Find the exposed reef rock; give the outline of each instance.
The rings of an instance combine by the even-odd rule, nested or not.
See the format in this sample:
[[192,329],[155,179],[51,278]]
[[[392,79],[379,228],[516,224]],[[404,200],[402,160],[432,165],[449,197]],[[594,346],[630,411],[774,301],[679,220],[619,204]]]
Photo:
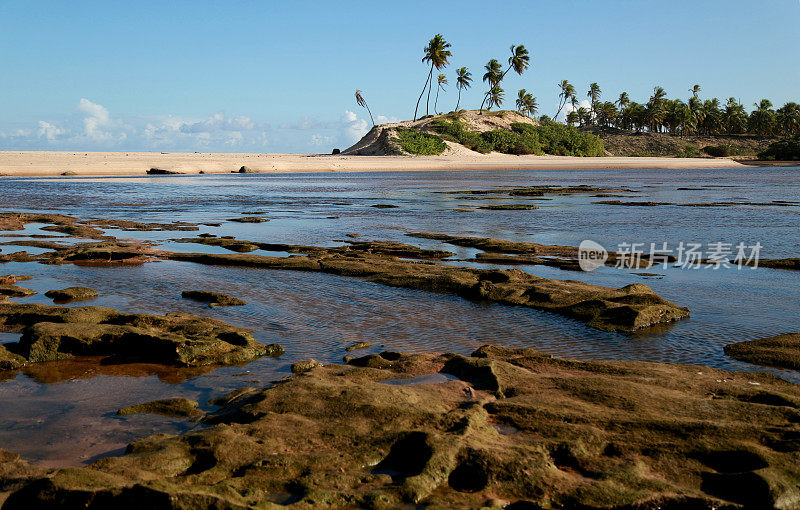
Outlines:
[[735,359],[755,364],[796,370],[800,370],[800,333],[779,335],[769,338],[742,342],[726,345],[724,349],[725,354]]
[[633,193],[636,191],[626,188],[607,188],[584,185],[568,186],[546,185],[539,186],[500,188],[496,188],[484,190],[471,190],[441,191],[435,192],[445,194],[474,196],[487,195],[503,195],[529,197],[539,197],[547,195],[561,195],[592,194],[601,193],[605,194],[628,193]]
[[361,277],[385,285],[452,294],[470,299],[525,306],[553,312],[583,321],[594,327],[605,330],[627,332],[688,317],[690,311],[664,299],[642,284],[632,284],[619,289],[598,286],[576,281],[553,280],[539,277],[514,269],[504,270],[486,270],[423,262],[416,262],[365,253],[348,255],[334,254],[310,254],[306,256],[270,257],[251,254],[212,254],[163,252],[162,258],[213,265],[224,265],[323,272],[340,275]]
[[244,300],[221,293],[201,290],[191,290],[187,291],[182,291],[181,297],[199,301],[208,302],[210,307],[221,306],[242,306],[248,304]]
[[786,258],[782,259],[760,259],[757,264],[762,267],[777,269],[794,270],[800,270],[800,258]]
[[130,406],[119,409],[116,414],[119,416],[127,416],[133,414],[156,414],[171,417],[195,417],[200,416],[204,413],[199,410],[198,402],[184,398],[171,398],[158,400],[137,405]]
[[538,209],[538,206],[531,205],[527,204],[508,204],[504,205],[490,205],[480,206],[479,209],[490,210],[534,210]]
[[51,298],[57,303],[65,303],[84,300],[94,299],[99,295],[96,290],[86,287],[77,286],[58,290],[51,290],[45,293],[45,296]]
[[65,359],[76,355],[113,356],[125,360],[149,361],[180,366],[200,366],[212,364],[241,364],[272,352],[274,346],[266,346],[256,341],[248,330],[236,327],[219,320],[187,314],[174,313],[163,316],[143,314],[126,314],[106,307],[64,307],[35,304],[0,303],[0,330],[23,333],[20,342],[3,344],[9,351],[23,357],[30,363]]
[[231,218],[227,221],[242,223],[260,223],[267,222],[270,220],[268,219],[256,216],[245,216],[243,217]]
[[46,472],[24,468],[16,458],[0,459],[0,490],[9,493],[3,510],[38,508],[170,508],[227,509],[274,508],[276,501],[291,508],[397,508],[403,505],[438,508],[501,508],[670,509],[795,508],[800,500],[798,450],[800,446],[800,387],[767,374],[730,372],[699,366],[628,362],[584,362],[556,359],[536,351],[485,346],[471,356],[387,353],[354,359],[350,366],[326,365],[264,389],[244,388],[214,402],[222,407],[202,419],[210,427],[178,436],[157,435],[131,443],[124,456],[99,460],[87,467]]

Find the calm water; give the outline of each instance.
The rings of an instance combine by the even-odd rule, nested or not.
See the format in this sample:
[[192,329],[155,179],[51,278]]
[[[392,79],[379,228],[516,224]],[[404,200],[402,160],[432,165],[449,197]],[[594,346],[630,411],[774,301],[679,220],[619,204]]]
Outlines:
[[[258,340],[283,344],[288,352],[280,358],[263,358],[245,366],[205,370],[176,370],[153,365],[103,366],[92,360],[33,365],[20,373],[0,373],[0,439],[0,446],[48,465],[74,465],[120,451],[128,441],[155,432],[181,432],[196,425],[184,421],[145,415],[117,418],[113,413],[120,407],[157,398],[184,396],[202,402],[240,386],[263,385],[286,375],[291,362],[311,358],[327,362],[339,361],[350,343],[366,340],[374,345],[363,353],[384,350],[468,352],[485,343],[530,347],[566,357],[692,363],[734,370],[758,369],[725,357],[722,348],[727,343],[796,331],[800,303],[800,272],[760,269],[665,269],[629,270],[604,267],[588,274],[539,266],[521,268],[536,275],[616,286],[645,282],[663,296],[691,309],[692,317],[671,326],[633,336],[603,333],[566,318],[528,309],[470,302],[456,297],[385,287],[356,279],[322,274],[204,266],[175,262],[158,262],[130,268],[90,268],[12,263],[0,265],[0,274],[29,274],[35,278],[22,284],[41,293],[21,301],[49,303],[43,292],[75,284],[96,288],[102,296],[90,303],[135,312],[185,311],[210,316],[253,329]],[[681,242],[762,244],[761,257],[798,257],[800,253],[800,167],[720,170],[355,173],[162,177],[0,179],[0,210],[57,212],[84,218],[114,218],[153,221],[222,222],[220,227],[201,227],[201,232],[108,232],[118,237],[157,240],[173,251],[226,250],[190,244],[169,243],[169,239],[206,232],[257,241],[323,245],[339,245],[347,234],[360,234],[360,239],[391,240],[453,251],[458,259],[474,256],[475,250],[405,236],[407,232],[421,231],[570,245],[590,238],[613,250],[621,243],[666,243],[673,249]],[[585,195],[544,197],[552,200],[482,196],[471,198],[440,192],[544,184],[625,187],[636,191],[618,200],[682,203],[741,202],[756,204],[725,207],[629,207],[593,203],[605,199]],[[248,300],[248,306],[213,309],[179,297],[186,288],[211,288]],[[541,208],[529,211],[478,210],[480,204],[533,203]],[[224,221],[252,211],[263,211],[268,223],[246,224]],[[39,230],[34,225],[1,241],[18,240]],[[800,381],[800,374],[792,371],[772,371],[788,379]],[[4,253],[35,249],[0,246]],[[17,335],[0,334],[0,343],[17,339]],[[393,204],[398,208],[374,208],[375,204]]]

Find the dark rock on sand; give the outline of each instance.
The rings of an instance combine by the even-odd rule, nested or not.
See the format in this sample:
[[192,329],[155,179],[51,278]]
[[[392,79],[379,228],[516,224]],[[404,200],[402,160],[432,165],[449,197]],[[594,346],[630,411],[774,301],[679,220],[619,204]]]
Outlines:
[[218,320],[188,314],[174,313],[163,316],[144,314],[126,314],[106,307],[65,307],[34,304],[0,303],[0,330],[23,333],[20,342],[3,344],[9,351],[22,356],[29,362],[53,361],[81,355],[115,356],[122,360],[149,361],[180,366],[200,366],[214,364],[238,364],[247,362],[269,353],[267,347],[255,340],[249,331]]
[[184,398],[172,398],[170,399],[163,399],[137,405],[130,406],[119,409],[116,414],[119,416],[127,416],[133,414],[156,414],[171,417],[196,417],[204,414],[199,408],[198,402]]
[[244,300],[221,293],[201,290],[191,290],[187,291],[183,291],[181,295],[186,298],[209,303],[209,307],[222,306],[242,306],[248,304]]
[[152,168],[146,171],[146,173],[150,175],[171,175],[180,174],[180,172],[169,170],[157,168]]
[[256,173],[258,172],[246,166],[241,166],[238,171],[238,173]]
[[[297,507],[393,508],[405,506],[439,508],[479,508],[489,503],[516,508],[648,509],[655,508],[793,508],[800,498],[798,452],[800,387],[767,374],[732,372],[697,366],[632,362],[573,361],[554,358],[536,351],[485,346],[471,355],[391,353],[380,368],[333,365],[314,368],[313,377],[294,376],[265,389],[244,388],[214,402],[223,407],[202,419],[209,427],[178,436],[157,435],[130,443],[125,456],[101,459],[87,468],[13,472],[14,458],[0,464],[0,490],[10,493],[3,510],[66,506],[96,509],[142,505],[171,508],[266,508],[279,497]],[[409,384],[385,384],[400,379],[426,381]],[[430,379],[431,374],[451,374],[457,377]]]
[[45,296],[50,298],[57,302],[64,302],[62,303],[91,299],[95,298],[99,295],[97,291],[93,289],[85,287],[78,286],[76,287],[71,287],[59,290],[51,290],[45,293]]
[[769,338],[742,342],[726,345],[724,349],[725,354],[735,359],[753,364],[800,370],[800,333],[779,335]]

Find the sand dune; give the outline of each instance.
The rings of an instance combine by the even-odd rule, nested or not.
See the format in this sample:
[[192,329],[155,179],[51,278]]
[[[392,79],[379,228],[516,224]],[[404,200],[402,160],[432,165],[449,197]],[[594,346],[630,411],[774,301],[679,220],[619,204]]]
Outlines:
[[728,159],[699,159],[644,157],[616,157],[590,158],[547,156],[517,156],[493,153],[485,155],[468,151],[452,151],[442,156],[362,156],[291,154],[106,152],[0,151],[0,176],[54,176],[66,173],[77,175],[130,175],[145,174],[148,169],[155,168],[188,174],[236,172],[243,165],[256,172],[273,173],[298,172],[393,171],[414,171],[528,169],[660,169],[739,167],[743,165]]

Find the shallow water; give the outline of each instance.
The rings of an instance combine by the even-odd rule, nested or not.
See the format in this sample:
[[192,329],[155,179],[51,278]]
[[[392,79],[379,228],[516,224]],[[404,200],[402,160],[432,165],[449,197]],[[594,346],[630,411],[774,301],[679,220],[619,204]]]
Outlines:
[[[484,343],[535,348],[556,355],[577,358],[694,363],[735,370],[760,369],[725,357],[724,344],[796,331],[800,299],[800,272],[763,269],[618,269],[607,266],[586,274],[541,266],[514,266],[547,278],[572,279],[616,287],[643,282],[665,297],[691,309],[692,318],[632,336],[604,333],[563,317],[524,308],[472,302],[456,297],[387,287],[352,278],[315,273],[204,266],[179,262],[156,262],[137,267],[88,267],[11,263],[0,266],[0,274],[30,274],[35,279],[19,283],[40,293],[18,301],[50,303],[44,291],[78,284],[98,289],[100,297],[84,304],[111,306],[124,311],[159,313],[185,311],[214,317],[254,330],[257,340],[284,345],[287,354],[279,358],[262,358],[243,367],[177,370],[153,365],[103,365],[92,359],[33,365],[18,373],[0,373],[0,434],[0,446],[47,465],[74,465],[120,451],[128,441],[157,432],[180,432],[196,425],[188,421],[142,415],[119,418],[113,415],[117,408],[159,398],[183,396],[202,403],[241,386],[264,385],[287,374],[290,363],[311,357],[323,362],[384,350],[470,352]],[[154,240],[173,251],[230,253],[221,248],[168,241],[205,232],[256,241],[333,246],[343,244],[347,234],[360,234],[359,240],[392,240],[455,252],[455,259],[473,257],[477,250],[404,236],[407,232],[421,231],[570,245],[592,238],[612,250],[624,242],[670,244],[694,242],[762,243],[761,257],[800,256],[800,207],[789,203],[719,207],[628,207],[593,203],[606,199],[587,195],[547,196],[553,200],[452,195],[441,191],[549,184],[624,187],[636,191],[617,200],[685,203],[797,201],[800,196],[800,167],[714,170],[352,173],[94,178],[0,179],[0,210],[56,212],[83,218],[112,218],[154,222],[221,223],[195,232],[167,231],[135,232],[107,229],[107,233],[122,238]],[[182,289],[213,289],[248,300],[246,307],[213,308],[179,297]],[[501,211],[476,209],[482,204],[536,204],[539,210]],[[269,222],[248,225],[225,220],[260,211]],[[17,242],[28,235],[54,234],[30,225],[6,240]],[[348,354],[344,347],[364,340],[374,347]],[[789,379],[800,382],[797,372],[769,370]],[[0,246],[4,253],[32,248]],[[0,342],[16,340],[16,335],[0,334]],[[398,208],[374,208],[374,204],[393,204]],[[453,264],[480,265],[451,259]]]

